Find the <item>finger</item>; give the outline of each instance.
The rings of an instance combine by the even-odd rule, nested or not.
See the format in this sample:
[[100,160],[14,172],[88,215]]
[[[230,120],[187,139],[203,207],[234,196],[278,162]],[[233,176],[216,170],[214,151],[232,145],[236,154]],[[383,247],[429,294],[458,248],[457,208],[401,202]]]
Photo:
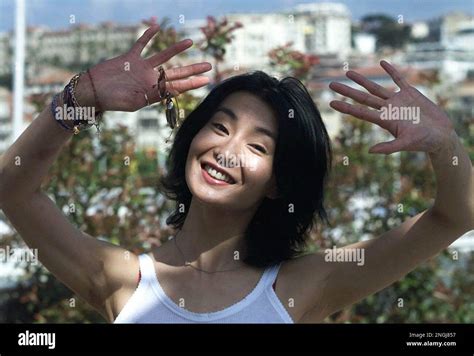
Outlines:
[[352,80],[365,88],[372,94],[383,99],[389,99],[393,94],[392,92],[377,84],[369,80],[360,74],[354,71],[347,71],[346,76]]
[[400,88],[404,88],[409,87],[409,85],[403,78],[399,72],[390,64],[387,61],[383,60],[380,63],[380,64],[384,70],[388,73],[393,80]]
[[[209,84],[210,80],[208,77],[202,76],[198,76],[190,78],[178,80],[169,82],[166,83],[166,91],[170,92],[172,96],[176,96],[186,91],[199,88]],[[163,98],[160,98],[159,91],[156,89],[147,90],[147,95],[149,99],[150,104],[158,102],[163,100]]]
[[196,89],[204,86],[209,84],[210,80],[207,76],[197,76],[191,78],[172,81],[168,84],[167,82],[167,89],[174,95],[190,90]]
[[380,114],[378,111],[369,109],[365,107],[357,105],[352,105],[342,101],[335,100],[330,102],[330,106],[334,109],[342,113],[354,116],[355,117],[379,125],[381,124]]
[[212,69],[212,65],[207,62],[199,63],[181,67],[173,68],[166,70],[166,76],[168,80],[172,80],[183,79],[206,72]]
[[369,153],[391,154],[392,153],[402,151],[406,145],[404,141],[405,140],[399,139],[398,138],[391,141],[376,144],[369,149]]
[[150,27],[149,27],[135,43],[131,50],[133,52],[137,54],[138,55],[140,55],[143,50],[148,43],[158,31],[159,31],[160,27],[159,25],[154,25]]
[[340,94],[350,98],[356,101],[361,104],[367,105],[371,107],[376,109],[380,109],[384,104],[384,100],[380,99],[380,98],[350,87],[344,84],[335,82],[331,82],[329,86],[331,89]]
[[146,60],[154,67],[155,67],[167,61],[176,55],[182,52],[188,48],[192,46],[193,42],[191,39],[185,39],[150,57]]

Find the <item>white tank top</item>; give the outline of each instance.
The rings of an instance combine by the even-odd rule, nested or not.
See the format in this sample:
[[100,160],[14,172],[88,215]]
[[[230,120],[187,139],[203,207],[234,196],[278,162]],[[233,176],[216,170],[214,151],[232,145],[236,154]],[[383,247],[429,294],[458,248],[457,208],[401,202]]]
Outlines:
[[152,258],[146,254],[141,254],[139,258],[141,279],[135,291],[117,317],[113,323],[293,323],[293,321],[275,293],[272,284],[276,279],[280,265],[271,266],[265,270],[257,285],[246,297],[234,304],[222,310],[206,313],[196,313],[179,306],[170,298],[166,295],[157,278]]

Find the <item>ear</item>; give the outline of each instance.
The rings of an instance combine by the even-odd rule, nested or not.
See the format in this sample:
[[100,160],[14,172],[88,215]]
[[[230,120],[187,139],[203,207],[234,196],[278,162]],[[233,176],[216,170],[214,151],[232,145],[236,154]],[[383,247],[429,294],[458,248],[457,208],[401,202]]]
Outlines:
[[267,192],[266,197],[273,200],[278,198],[279,196],[276,181],[276,179],[274,175],[272,175],[272,177],[269,183]]

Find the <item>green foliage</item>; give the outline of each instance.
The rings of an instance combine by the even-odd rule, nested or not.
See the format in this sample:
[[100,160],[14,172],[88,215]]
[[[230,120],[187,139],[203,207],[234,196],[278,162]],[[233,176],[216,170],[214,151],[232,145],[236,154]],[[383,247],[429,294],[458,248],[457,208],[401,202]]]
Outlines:
[[226,47],[234,38],[233,32],[238,29],[244,26],[239,22],[229,23],[226,18],[218,21],[213,16],[207,16],[207,25],[200,28],[205,37],[202,41],[198,43],[199,48],[203,53],[211,56],[214,61],[213,65],[214,71],[214,82],[219,83],[222,79],[222,74],[219,69],[219,63],[223,61],[226,54]]
[[200,43],[202,51],[209,54],[217,61],[223,61],[226,51],[226,45],[232,41],[233,37],[232,32],[243,26],[239,21],[232,24],[228,22],[226,18],[218,21],[212,16],[208,16],[206,26],[202,27],[201,30],[206,38]]
[[11,91],[13,87],[13,79],[12,74],[3,74],[5,75],[0,75],[0,87],[5,87],[9,90]]
[[374,34],[377,39],[376,45],[378,49],[385,47],[400,48],[410,40],[410,27],[403,24],[403,21],[400,22],[393,18],[384,14],[374,14],[363,17],[361,21],[361,29],[366,32]]
[[[436,191],[434,176],[428,158],[425,154],[405,152],[386,156],[368,153],[369,147],[379,141],[375,139],[374,132],[381,129],[363,121],[346,116],[343,130],[333,142],[334,156],[334,165],[328,191],[327,205],[330,219],[333,227],[321,230],[314,238],[313,251],[332,247],[333,243],[339,246],[360,241],[362,237],[376,238],[383,233],[400,225],[404,220],[421,212],[431,205]],[[392,322],[396,323],[425,322],[472,322],[474,315],[474,296],[472,289],[472,270],[474,266],[473,254],[461,257],[467,261],[467,269],[447,251],[444,252],[418,267],[399,281],[354,305],[327,318],[327,322],[352,322],[373,323]],[[368,202],[373,202],[358,209],[353,209],[355,195]],[[354,224],[359,217],[363,223]]]
[[312,68],[319,63],[319,59],[316,55],[303,53],[292,48],[293,43],[290,42],[284,45],[274,48],[268,54],[270,61],[270,65],[278,71],[290,76],[296,77],[303,81],[308,77]]

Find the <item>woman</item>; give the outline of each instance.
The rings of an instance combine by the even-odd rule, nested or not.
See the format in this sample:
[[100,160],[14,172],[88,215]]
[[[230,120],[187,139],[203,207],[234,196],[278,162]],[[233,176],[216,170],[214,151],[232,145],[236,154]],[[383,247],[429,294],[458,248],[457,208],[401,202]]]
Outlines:
[[[62,148],[72,135],[70,122],[54,122],[53,109],[63,106],[92,107],[97,111],[134,111],[163,98],[162,86],[156,84],[160,74],[154,69],[189,47],[193,42],[185,40],[147,59],[141,59],[141,51],[159,29],[154,25],[148,29],[128,53],[97,65],[77,81],[72,91],[56,97],[51,108],[46,108],[2,157],[0,168],[0,202],[5,213],[30,248],[38,248],[40,261],[60,280],[99,311],[109,322],[158,323],[208,322],[225,323],[262,323],[321,322],[329,315],[397,281],[423,261],[435,255],[473,227],[473,191],[471,163],[446,114],[403,79],[393,66],[382,60],[381,65],[401,89],[396,94],[349,70],[347,76],[368,90],[369,94],[338,83],[329,85],[333,90],[362,104],[358,106],[339,101],[330,102],[334,109],[381,126],[396,138],[392,141],[378,144],[371,148],[372,153],[388,154],[399,151],[421,151],[429,154],[437,181],[437,195],[432,207],[377,238],[344,247],[365,252],[363,263],[326,261],[324,253],[298,255],[316,215],[324,221],[323,189],[331,158],[329,139],[317,109],[302,84],[291,78],[278,81],[260,72],[232,78],[217,86],[185,121],[178,131],[169,159],[169,171],[162,183],[167,195],[177,203],[176,210],[167,221],[177,229],[176,236],[156,250],[137,256],[122,248],[96,239],[74,228],[40,188],[41,182]],[[168,70],[166,88],[174,95],[206,85],[209,79],[198,75],[212,69],[207,62]],[[404,120],[390,120],[382,114],[387,107],[398,108],[407,106],[420,109],[418,124]],[[15,164],[19,156],[22,164]]]

